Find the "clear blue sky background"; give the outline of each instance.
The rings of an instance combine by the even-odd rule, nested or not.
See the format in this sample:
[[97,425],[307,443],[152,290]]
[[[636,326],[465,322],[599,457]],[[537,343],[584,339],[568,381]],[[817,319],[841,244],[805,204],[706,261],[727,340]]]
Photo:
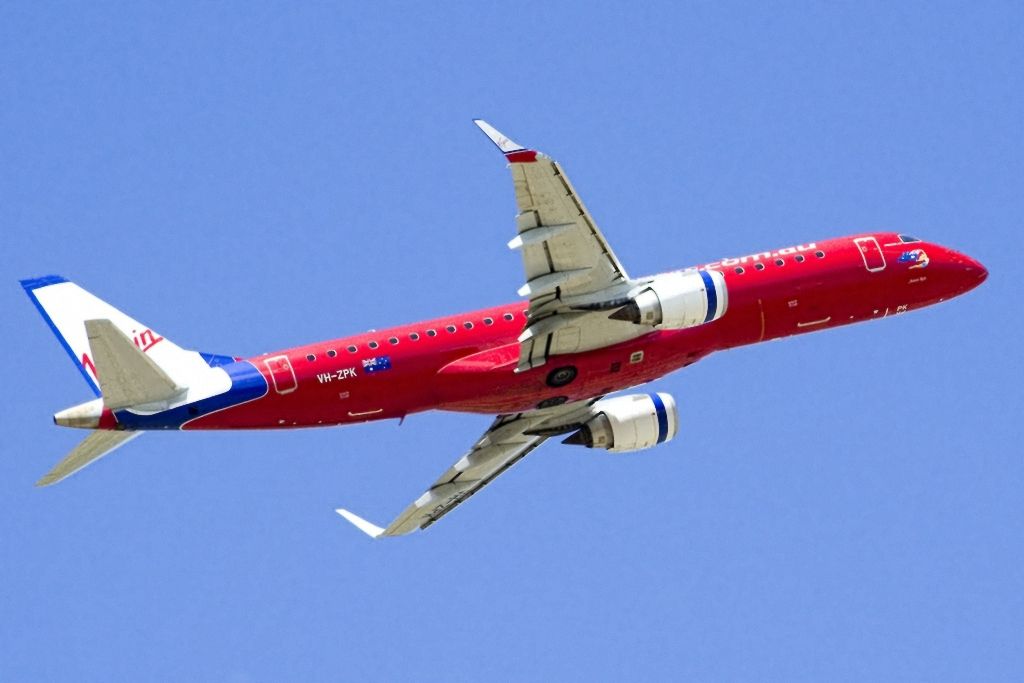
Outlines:
[[[91,680],[1020,680],[1024,674],[1024,464],[1021,451],[1021,267],[1024,170],[1022,22],[1020,3],[840,3],[580,5],[520,2],[449,10],[429,3],[382,4],[365,9],[232,3],[169,8],[140,3],[64,6],[25,2],[0,6],[0,356],[5,362],[4,436],[0,473],[0,680]],[[209,351],[244,355],[511,300],[522,279],[518,257],[506,250],[515,209],[504,161],[469,121],[477,115],[561,160],[629,271],[639,274],[858,231],[899,229],[961,249],[990,267],[989,282],[963,298],[903,317],[724,353],[652,385],[679,398],[680,438],[651,452],[617,456],[549,444],[426,534],[374,543],[332,513],[341,504],[386,523],[465,450],[490,421],[484,416],[423,413],[405,422],[287,433],[150,434],[60,486],[38,491],[31,484],[83,436],[51,425],[51,413],[91,396],[16,281],[53,271],[71,278],[182,344]]]

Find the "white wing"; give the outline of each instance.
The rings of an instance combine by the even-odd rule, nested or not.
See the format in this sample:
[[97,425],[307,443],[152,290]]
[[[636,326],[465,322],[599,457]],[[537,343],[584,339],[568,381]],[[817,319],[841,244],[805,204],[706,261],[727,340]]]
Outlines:
[[558,163],[535,150],[529,150],[510,140],[483,120],[474,121],[505,155],[512,173],[518,210],[517,223],[518,234],[509,244],[510,248],[521,250],[527,281],[519,290],[520,296],[530,296],[531,302],[560,297],[564,298],[603,290],[619,282],[628,280],[628,276]]
[[517,236],[509,242],[509,247],[521,251],[527,281],[519,290],[519,295],[529,297],[529,324],[521,337],[521,353],[517,371],[523,371],[544,364],[551,355],[585,351],[621,342],[646,332],[629,323],[608,320],[607,310],[621,302],[633,284],[559,164],[537,151],[528,149],[509,139],[485,121],[475,120],[476,124],[504,154],[512,172],[517,208]]
[[596,399],[518,414],[498,416],[479,441],[451,467],[422,495],[385,528],[379,527],[342,508],[335,511],[371,537],[404,535],[419,529],[425,529],[484,487],[540,445],[548,435],[533,433],[548,424],[568,425],[588,414],[588,408]]

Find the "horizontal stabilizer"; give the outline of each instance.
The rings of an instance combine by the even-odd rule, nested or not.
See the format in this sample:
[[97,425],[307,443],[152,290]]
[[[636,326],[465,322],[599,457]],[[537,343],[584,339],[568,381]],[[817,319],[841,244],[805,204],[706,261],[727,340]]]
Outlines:
[[161,408],[167,407],[172,401],[181,397],[186,389],[179,386],[144,352],[137,346],[109,319],[85,320],[86,332],[105,406],[113,411],[133,406],[156,404]]
[[35,484],[40,487],[56,483],[73,474],[141,434],[143,432],[110,431],[104,430],[94,432],[89,435],[49,472]]

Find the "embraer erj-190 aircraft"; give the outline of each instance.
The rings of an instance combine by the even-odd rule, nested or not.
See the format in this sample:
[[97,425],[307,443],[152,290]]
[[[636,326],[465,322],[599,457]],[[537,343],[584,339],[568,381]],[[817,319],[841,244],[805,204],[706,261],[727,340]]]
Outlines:
[[380,528],[341,508],[337,512],[372,537],[406,534],[434,523],[548,439],[566,435],[562,443],[617,452],[637,451],[672,440],[679,430],[676,403],[670,394],[656,392],[609,396],[685,367],[715,351],[902,313],[958,296],[981,284],[988,272],[978,261],[956,251],[903,234],[878,232],[791,246],[652,276],[630,277],[556,161],[517,144],[480,119],[475,123],[501,149],[511,169],[517,207],[516,234],[508,246],[522,255],[526,281],[517,293],[529,300],[299,347],[245,359],[186,350],[58,275],[26,280],[21,283],[98,398],[56,413],[55,424],[95,430],[37,484],[47,486],[66,477],[147,430],[262,429],[339,425],[404,416],[433,409],[498,415],[482,437],[386,528]]

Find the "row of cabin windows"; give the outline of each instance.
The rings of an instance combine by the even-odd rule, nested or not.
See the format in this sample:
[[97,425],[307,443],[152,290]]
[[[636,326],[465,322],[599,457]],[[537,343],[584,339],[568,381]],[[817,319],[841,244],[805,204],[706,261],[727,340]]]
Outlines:
[[[421,339],[421,334],[417,332],[411,332],[408,336],[411,341],[417,341]],[[443,328],[449,333],[455,333],[458,329],[456,325],[451,324]],[[427,329],[425,333],[427,337],[434,337],[438,335],[437,329]],[[493,325],[495,321],[492,317],[485,317],[482,321],[484,325],[489,326]],[[379,348],[380,344],[376,341],[370,341],[367,345],[369,349],[374,350]],[[515,317],[513,313],[506,313],[501,317],[506,321],[512,322]],[[474,323],[470,321],[466,321],[461,324],[466,330],[470,330],[474,328]],[[395,336],[391,336],[387,340],[389,344],[396,345],[400,342],[399,338]],[[346,347],[346,350],[350,353],[356,353],[358,350],[358,346],[353,344]],[[331,349],[326,352],[327,357],[332,358],[337,357],[337,350]],[[307,354],[306,359],[311,362],[316,360],[316,354]],[[523,313],[525,317],[527,313],[525,309]]]
[[[755,270],[761,271],[765,269],[765,264],[761,262],[756,262],[754,265]],[[782,258],[776,258],[773,263],[777,266],[783,266],[786,261]],[[801,263],[805,261],[805,257],[801,254],[797,254],[794,258],[796,262]],[[820,259],[825,257],[825,252],[819,250],[814,253],[815,257]],[[734,272],[738,274],[743,274],[746,270],[742,267],[735,267]]]

